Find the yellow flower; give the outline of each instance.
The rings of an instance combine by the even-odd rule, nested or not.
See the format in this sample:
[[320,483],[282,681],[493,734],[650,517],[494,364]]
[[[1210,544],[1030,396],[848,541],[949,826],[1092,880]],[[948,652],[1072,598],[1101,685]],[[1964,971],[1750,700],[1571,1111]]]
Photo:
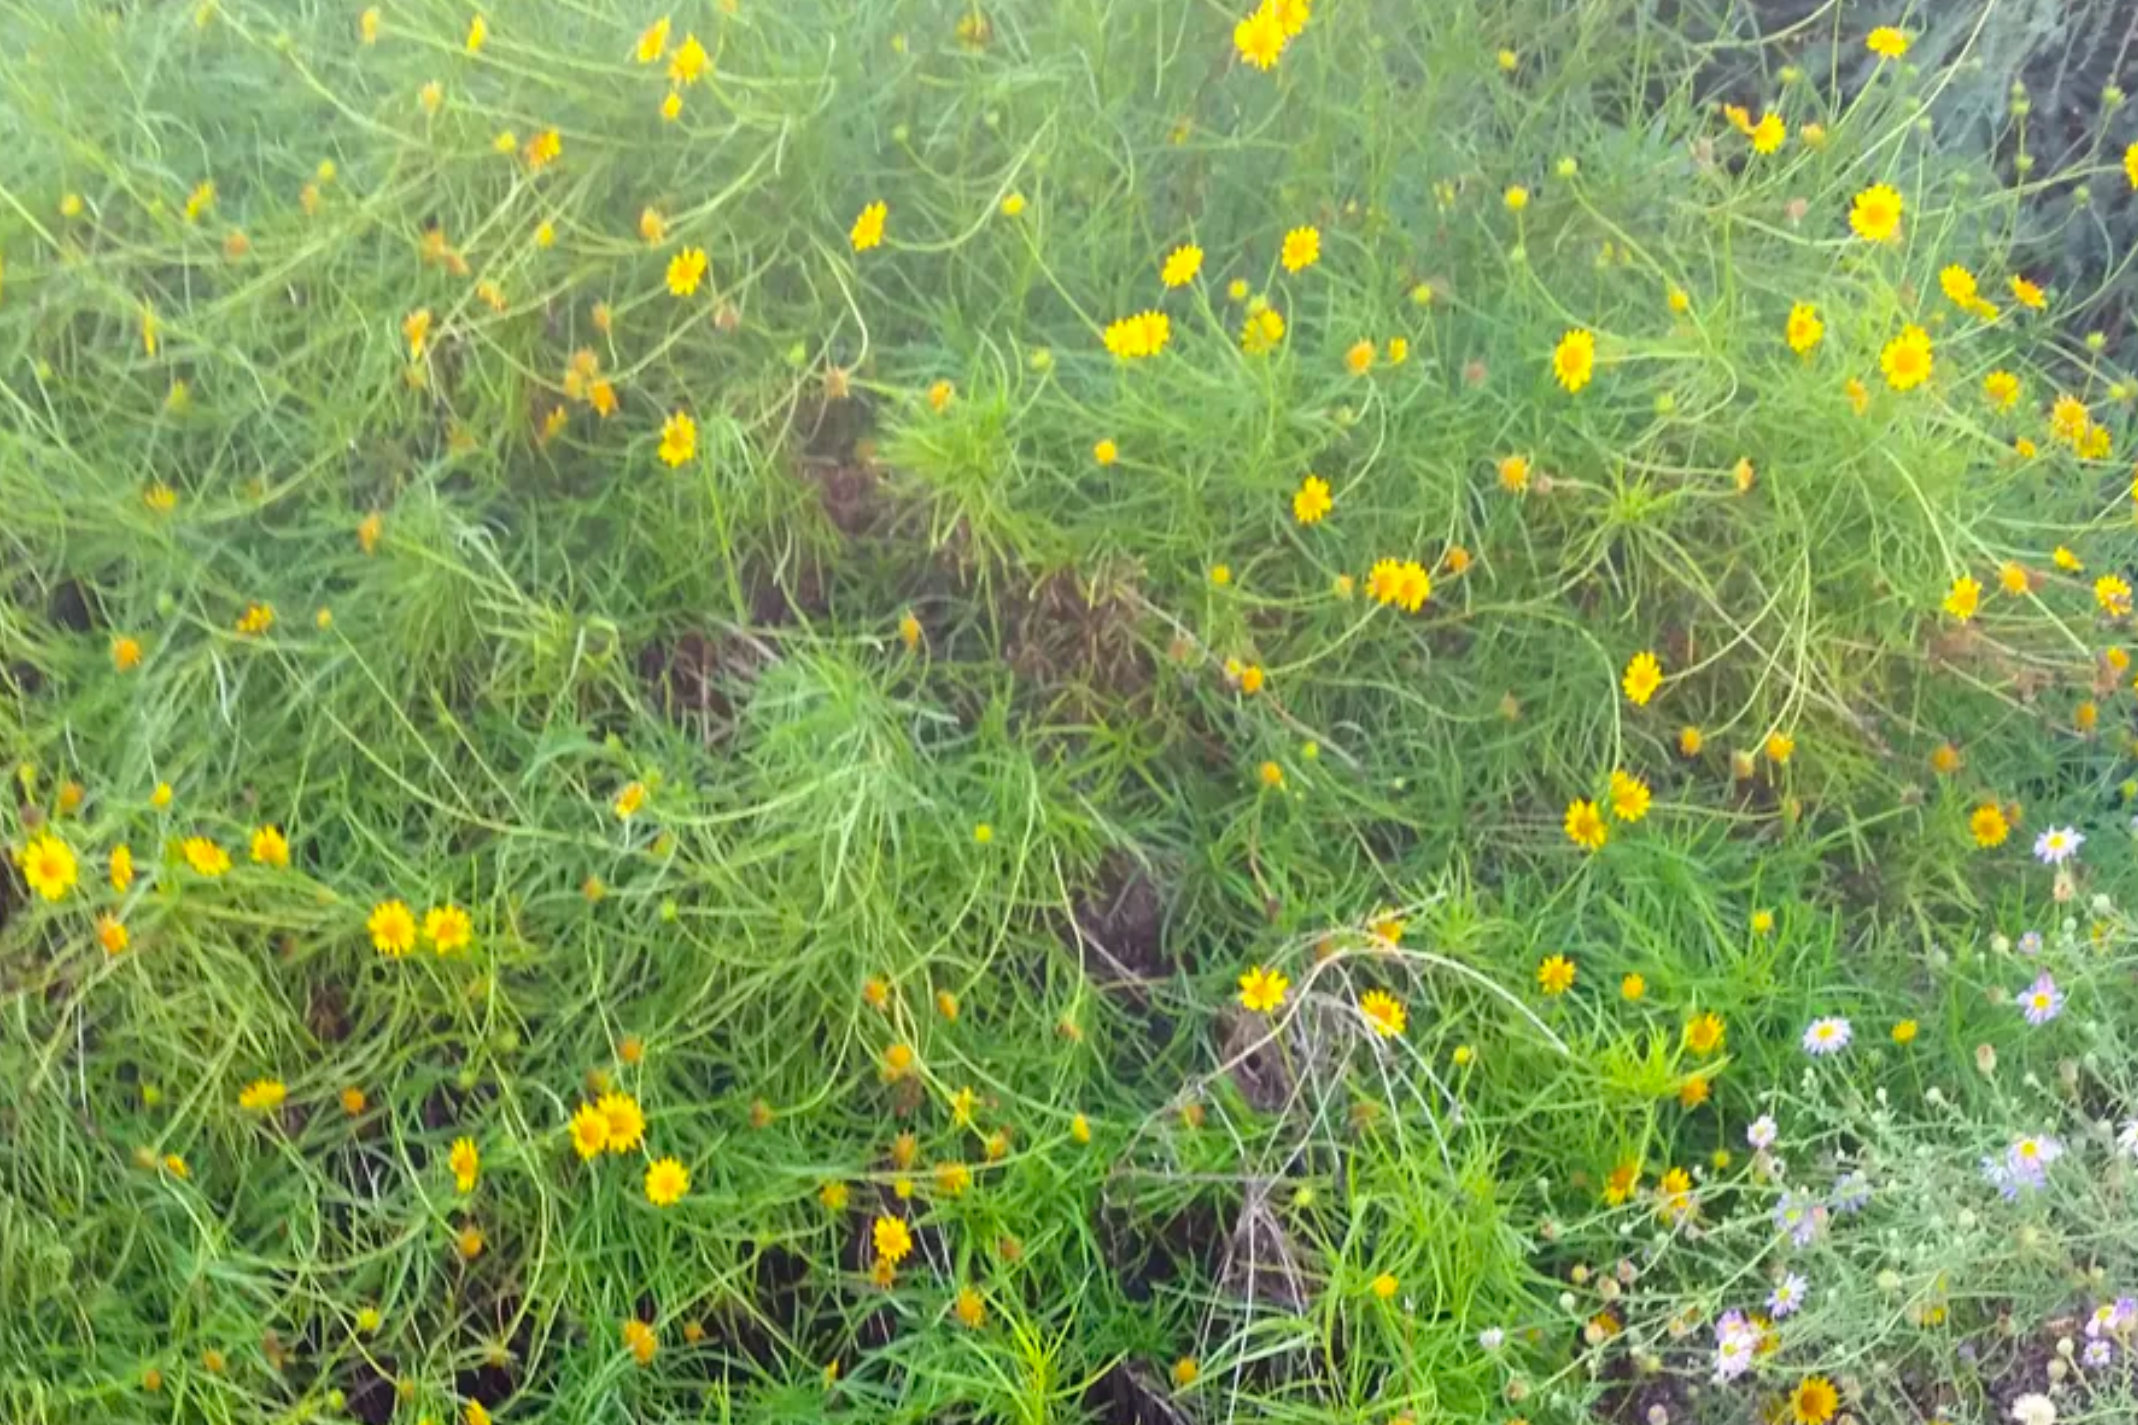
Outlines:
[[1965,267],[1954,263],[1942,269],[1939,274],[1940,287],[1946,297],[1964,310],[1970,310],[1979,297],[1977,278]]
[[375,6],[365,9],[361,14],[359,27],[360,39],[363,44],[369,45],[375,43],[379,34],[381,17],[379,8]]
[[1647,987],[1644,977],[1637,973],[1629,973],[1622,978],[1620,990],[1622,997],[1629,1001],[1638,1001],[1645,997]]
[[2043,310],[2046,305],[2046,294],[2043,288],[2019,275],[2013,275],[2008,280],[2010,289],[2015,300],[2023,306],[2033,310]]
[[1374,1278],[1370,1284],[1370,1290],[1377,1299],[1384,1301],[1391,1300],[1399,1289],[1399,1283],[1396,1277],[1387,1273],[1381,1273]]
[[55,902],[60,900],[76,885],[78,869],[75,854],[64,842],[48,833],[33,838],[17,859],[28,886],[46,901]]
[[1281,245],[1280,260],[1286,270],[1295,274],[1318,263],[1321,253],[1321,237],[1317,227],[1301,226],[1287,232]]
[[608,1119],[599,1108],[592,1104],[582,1103],[574,1113],[569,1123],[570,1138],[575,1151],[582,1160],[590,1160],[601,1154],[608,1145]]
[[1321,521],[1334,507],[1330,484],[1316,475],[1308,474],[1292,497],[1291,507],[1295,520],[1302,525],[1312,525]]
[[478,12],[472,19],[465,41],[466,52],[471,55],[479,53],[487,39],[488,31],[486,18]]
[[695,422],[688,413],[678,410],[664,422],[658,453],[661,460],[672,468],[679,467],[691,459],[695,452],[697,432]]
[[696,83],[704,72],[709,62],[709,56],[694,34],[688,34],[670,56],[667,73],[672,85],[687,86]]
[[1280,763],[1266,759],[1257,769],[1257,776],[1263,786],[1272,790],[1281,789],[1285,782],[1285,772]]
[[2032,580],[2026,568],[2015,561],[2006,561],[1999,567],[1999,585],[2007,595],[2016,597],[2024,595],[2029,592],[2032,586]]
[[1854,413],[1861,417],[1867,411],[1870,399],[1868,390],[1858,378],[1852,376],[1845,382],[1844,393]]
[[248,605],[234,626],[237,633],[243,636],[259,636],[272,627],[275,617],[274,609],[271,604],[256,602]]
[[1807,354],[1817,346],[1823,337],[1824,326],[1814,305],[1807,303],[1797,303],[1792,306],[1786,323],[1785,334],[1790,348],[1800,354]]
[[1244,353],[1251,355],[1266,355],[1286,336],[1286,322],[1281,312],[1267,304],[1251,305],[1241,327],[1240,344]]
[[1766,756],[1777,765],[1786,765],[1793,755],[1796,744],[1793,736],[1785,732],[1775,731],[1766,738],[1764,748]]
[[1663,681],[1663,675],[1659,661],[1653,651],[1642,651],[1632,657],[1623,673],[1622,688],[1627,699],[1637,706],[1647,706]]
[[1503,192],[1503,203],[1511,211],[1519,213],[1527,208],[1530,198],[1529,190],[1519,185],[1511,185]]
[[1904,207],[1902,196],[1889,185],[1881,183],[1862,190],[1855,196],[1849,218],[1852,230],[1863,239],[1880,243],[1893,241],[1899,235]]
[[1358,1006],[1370,1029],[1379,1037],[1386,1038],[1400,1036],[1407,1027],[1407,1012],[1405,1006],[1391,994],[1381,990],[1371,990],[1361,996]]
[[1755,152],[1765,155],[1778,151],[1786,141],[1787,132],[1785,123],[1779,115],[1770,112],[1765,113],[1751,132],[1750,137]]
[[1497,468],[1499,484],[1510,493],[1519,494],[1526,492],[1530,483],[1530,461],[1523,455],[1510,455],[1501,459]]
[[1540,962],[1536,971],[1536,979],[1542,993],[1549,997],[1561,996],[1568,992],[1576,981],[1577,968],[1567,956],[1554,954]]
[[1181,1357],[1171,1367],[1170,1374],[1176,1389],[1185,1389],[1193,1385],[1199,1376],[1199,1365],[1194,1357]]
[[624,1350],[629,1350],[632,1359],[641,1365],[653,1365],[655,1352],[661,1348],[661,1335],[636,1316],[624,1319]]
[[1166,287],[1175,288],[1183,286],[1194,279],[1201,269],[1204,253],[1200,247],[1191,243],[1176,248],[1165,258],[1161,271],[1161,280]]
[[643,66],[658,63],[667,50],[671,27],[670,17],[664,15],[646,28],[637,39],[634,49],[634,57],[637,63]]
[[1880,26],[1870,31],[1866,38],[1866,46],[1869,51],[1885,59],[1898,60],[1907,53],[1910,42],[1908,35],[1897,28],[1889,26]]
[[2134,190],[2138,190],[2138,142],[2134,142],[2126,148],[2123,159],[2123,165],[2128,181]]
[[181,845],[182,855],[192,869],[205,878],[214,879],[228,872],[231,864],[228,853],[217,843],[206,837],[195,836],[185,839]]
[[[1839,1403],[1838,1393],[1830,1380],[1823,1376],[1811,1376],[1803,1379],[1790,1394],[1789,1406],[1795,1425],[1825,1425],[1835,1417]],[[1904,51],[1906,41],[1902,38],[1901,44]]]
[[433,320],[429,308],[419,308],[406,315],[400,328],[408,344],[411,362],[421,358]]
[[1369,574],[1369,591],[1380,604],[1392,605],[1409,613],[1417,613],[1431,596],[1432,586],[1430,575],[1417,560],[1398,561],[1384,558],[1376,562]]
[[647,798],[647,790],[642,782],[632,781],[624,786],[618,793],[613,804],[614,813],[618,819],[628,820],[641,810]]
[[666,271],[667,287],[673,295],[683,297],[692,295],[696,292],[707,269],[709,259],[702,248],[687,247],[680,250],[671,258]]
[[1910,1044],[1917,1036],[1919,1031],[1918,1022],[1912,1019],[1905,1019],[1894,1024],[1890,1033],[1893,1042],[1900,1045]]
[[122,843],[114,848],[108,859],[109,881],[114,891],[122,895],[130,888],[135,876],[134,862],[130,847]]
[[955,393],[955,386],[947,380],[939,379],[930,386],[926,399],[932,412],[939,414],[946,410],[953,400]]
[[671,89],[663,99],[659,109],[663,121],[674,122],[679,116],[683,106],[682,93]]
[[1283,1003],[1289,984],[1288,978],[1278,971],[1256,964],[1239,978],[1239,1003],[1252,1013],[1266,1014],[1273,1012]]
[[1119,448],[1113,439],[1101,439],[1094,444],[1093,457],[1096,463],[1102,466],[1110,466],[1119,459]]
[[1920,327],[1912,324],[1904,327],[1901,334],[1885,346],[1881,354],[1881,366],[1890,387],[1897,391],[1908,391],[1920,385],[1931,375],[1933,367],[1932,343],[1927,333]]
[[644,1115],[637,1101],[630,1095],[612,1092],[603,1094],[595,1105],[605,1119],[607,1127],[606,1150],[613,1154],[626,1153],[639,1146],[643,1140],[645,1124]]
[[265,825],[256,829],[251,838],[250,857],[253,863],[285,869],[289,864],[290,856],[288,842],[278,826]]
[[1691,1177],[1684,1169],[1674,1167],[1663,1174],[1659,1182],[1657,1211],[1667,1222],[1681,1222],[1690,1216],[1694,1209]]
[[2084,568],[2082,560],[2066,546],[2058,545],[2053,552],[2052,559],[2059,569],[2069,572],[2082,572]]
[[1774,914],[1768,910],[1762,909],[1754,912],[1749,921],[1749,929],[1754,936],[1765,936],[1773,930],[1775,919]]
[[912,1252],[913,1242],[909,1229],[902,1219],[889,1215],[878,1215],[872,1225],[872,1241],[877,1258],[894,1269]]
[[1699,1057],[1709,1056],[1721,1048],[1726,1038],[1726,1025],[1720,1017],[1712,1013],[1703,1013],[1689,1021],[1684,1032],[1684,1042],[1689,1051]]
[[1609,797],[1615,818],[1630,824],[1641,820],[1648,812],[1652,797],[1651,790],[1643,779],[1620,770],[1614,770],[1611,776]]
[[1163,350],[1170,338],[1170,318],[1164,313],[1149,309],[1141,313],[1114,321],[1103,332],[1103,340],[1107,350],[1119,360],[1131,360],[1153,357]]
[[1363,375],[1370,370],[1375,360],[1376,352],[1374,344],[1369,340],[1361,340],[1347,350],[1345,357],[1346,368],[1354,375]]
[[1983,391],[1986,400],[1999,410],[2011,410],[2018,400],[2022,389],[2020,378],[2010,371],[1999,369],[1988,374],[1983,380]]
[[690,1187],[690,1174],[680,1161],[672,1157],[665,1157],[648,1164],[644,1179],[644,1190],[648,1201],[657,1207],[669,1207],[680,1201]]
[[269,1112],[282,1105],[286,1098],[286,1087],[280,1079],[263,1078],[246,1085],[240,1092],[238,1100],[240,1107],[254,1112]]
[[455,1178],[458,1192],[464,1195],[472,1192],[476,1184],[480,1166],[480,1157],[475,1142],[469,1137],[460,1137],[451,1144],[448,1164]]
[[2002,844],[2009,835],[2010,825],[2001,807],[1993,803],[1983,803],[1972,812],[1969,819],[1969,829],[1976,844],[1983,849],[1993,848]]
[[1311,0],[1273,0],[1272,7],[1281,28],[1287,38],[1294,38],[1303,32],[1311,17]]
[[999,210],[1003,216],[1014,218],[1021,216],[1027,209],[1027,200],[1022,194],[1013,192],[1005,196],[999,204]]
[[168,782],[159,782],[153,790],[150,799],[152,806],[159,810],[167,808],[173,799],[173,790]]
[[1585,329],[1572,329],[1565,333],[1554,350],[1552,358],[1552,370],[1555,378],[1570,394],[1577,393],[1589,383],[1593,374],[1595,346],[1594,335]]
[[2074,396],[2065,393],[2058,395],[2052,406],[2050,418],[2050,431],[2053,437],[2076,447],[2083,441],[2091,425],[2090,414],[2085,404]]
[[427,910],[422,927],[423,938],[430,943],[437,954],[446,955],[465,948],[472,942],[472,922],[467,912],[456,905],[449,904]]
[[1563,821],[1566,836],[1584,850],[1592,853],[1602,849],[1608,838],[1608,827],[1596,803],[1586,799],[1578,799],[1570,802]]
[[529,140],[522,151],[522,156],[530,171],[538,173],[542,171],[561,156],[562,148],[561,136],[556,129],[550,128],[537,134]]
[[408,954],[416,945],[417,927],[414,914],[404,901],[396,899],[377,903],[367,918],[366,927],[376,952],[394,958]]
[[868,251],[880,245],[884,235],[888,210],[886,202],[878,200],[865,206],[854,221],[849,234],[852,249],[858,253]]
[[1641,1165],[1634,1159],[1626,1159],[1616,1163],[1606,1176],[1602,1192],[1604,1200],[1608,1205],[1619,1206],[1630,1199],[1638,1187],[1641,1175]]
[[435,116],[442,106],[444,92],[441,84],[434,80],[425,84],[419,92],[419,104],[427,115]]
[[192,223],[214,206],[217,195],[216,186],[212,180],[204,180],[191,191],[184,206],[184,217],[187,222]]
[[108,955],[117,955],[126,950],[130,942],[130,934],[126,926],[115,917],[107,913],[99,916],[96,925],[99,942]]
[[1696,725],[1687,725],[1681,729],[1678,738],[1678,748],[1682,757],[1691,758],[1698,756],[1704,746],[1704,732]]
[[1287,42],[1287,37],[1272,0],[1264,0],[1254,11],[1235,26],[1234,43],[1241,58],[1259,70],[1267,71],[1275,65]]
[[1970,576],[1963,575],[1956,578],[1942,604],[1944,610],[1962,623],[1970,621],[1977,612],[1981,590],[1979,582]]
[[1400,365],[1406,363],[1409,352],[1409,341],[1402,337],[1390,338],[1387,347],[1387,356],[1391,365]]

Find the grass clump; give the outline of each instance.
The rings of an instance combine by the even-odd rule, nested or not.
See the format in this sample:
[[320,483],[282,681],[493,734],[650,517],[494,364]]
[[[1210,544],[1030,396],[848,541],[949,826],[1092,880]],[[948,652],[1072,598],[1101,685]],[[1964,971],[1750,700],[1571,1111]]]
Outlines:
[[0,5],[13,160],[0,184],[0,662],[12,872],[0,892],[0,1415],[11,1421],[781,1419],[1462,1422],[2113,1418],[2130,1409],[2138,1240],[2121,1225],[2138,1154],[2131,899],[2131,376],[2121,263],[2063,264],[2129,215],[2138,145],[2118,92],[2038,164],[2024,95],[1945,121],[2009,22],[1890,11],[1518,0],[1482,4],[716,3],[492,9],[216,0],[182,6]]

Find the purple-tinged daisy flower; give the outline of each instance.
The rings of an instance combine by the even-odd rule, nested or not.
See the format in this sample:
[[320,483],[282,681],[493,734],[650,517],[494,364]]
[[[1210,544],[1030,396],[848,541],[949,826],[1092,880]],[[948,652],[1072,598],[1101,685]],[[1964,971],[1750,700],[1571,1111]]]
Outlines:
[[1802,1045],[1805,1052],[1815,1057],[1827,1056],[1845,1049],[1851,1041],[1853,1031],[1848,1021],[1841,1017],[1825,1017],[1813,1021],[1803,1033]]
[[2037,956],[2042,952],[2044,945],[2043,935],[2038,931],[2030,929],[2021,935],[2017,943],[2018,951],[2029,958]]
[[2029,1025],[2040,1026],[2056,1018],[2064,1006],[2064,995],[2046,970],[2017,998],[2024,1017]]
[[1747,1142],[1756,1150],[1764,1150],[1772,1146],[1778,1139],[1778,1126],[1772,1115],[1762,1115],[1747,1128]]
[[1832,1204],[1835,1210],[1845,1214],[1853,1214],[1862,1210],[1871,1200],[1871,1188],[1868,1179],[1859,1171],[1852,1171],[1838,1177],[1833,1188]]
[[1808,1284],[1800,1274],[1792,1272],[1785,1276],[1770,1295],[1767,1304],[1772,1317],[1777,1320],[1785,1318],[1801,1309],[1808,1291]]
[[1761,1333],[1739,1312],[1734,1310],[1724,1314],[1716,1326],[1715,1379],[1717,1383],[1726,1383],[1742,1375],[1753,1364]]
[[2050,827],[2040,833],[2035,842],[2034,853],[2044,865],[2059,866],[2075,855],[2086,839],[2084,835],[2072,827]]
[[1784,1191],[1777,1200],[1773,1213],[1773,1219],[1777,1228],[1787,1234],[1796,1246],[1805,1247],[1811,1244],[1825,1220],[1826,1214],[1824,1207],[1789,1191]]

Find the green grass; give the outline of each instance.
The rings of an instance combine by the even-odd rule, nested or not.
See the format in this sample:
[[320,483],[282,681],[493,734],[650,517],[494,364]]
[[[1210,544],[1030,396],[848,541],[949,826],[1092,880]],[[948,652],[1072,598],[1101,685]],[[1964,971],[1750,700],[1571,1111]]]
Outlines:
[[[463,6],[395,0],[365,44],[356,3],[4,4],[0,200],[0,749],[18,772],[4,837],[20,859],[57,837],[79,863],[61,895],[0,891],[0,1417],[13,1421],[502,1420],[1511,1422],[1753,1420],[1814,1374],[1861,1420],[2002,1420],[2015,1394],[2053,1389],[2067,1420],[2129,1410],[2126,1368],[2057,1360],[2097,1304],[2138,1288],[2122,1122],[2135,1113],[2129,625],[2093,581],[2133,570],[2125,267],[2061,276],[2076,226],[2126,222],[2133,121],[2113,102],[2058,172],[2028,167],[2024,105],[2005,104],[1994,162],[1945,113],[2016,23],[1996,4],[1910,14],[1836,2],[1762,36],[1751,6],[1324,0],[1267,74],[1240,62],[1231,10],[1182,0],[681,4],[672,19],[714,57],[669,123],[663,70],[631,55],[654,10],[500,3],[475,55]],[[1713,1384],[1715,1325],[1796,1270],[1812,1291],[1743,1380]],[[467,909],[472,946],[378,954],[365,921],[386,900]],[[643,1105],[645,1149],[580,1162],[567,1123],[605,1088]],[[1562,827],[1620,768],[1648,782],[1654,806],[1588,855]],[[2040,1132],[2066,1148],[2043,1190],[2002,1202],[1977,1161]],[[1853,1171],[1871,1199],[1792,1246],[1771,1215]],[[1116,361],[1103,329],[1149,308],[1172,324],[1155,360]],[[1928,382],[1892,390],[1879,355],[1912,322],[1935,346]],[[1896,241],[1853,237],[1850,201],[1876,182],[1904,195]],[[1378,559],[1433,571],[1415,615],[1370,597]],[[1569,328],[1597,334],[1594,381],[1562,390],[1550,355]],[[871,1279],[878,1216],[910,1222],[917,1245],[887,1286]],[[1236,982],[1258,964],[1290,977],[1276,1015],[1240,1009]],[[2049,426],[2067,392],[2111,444],[2085,458]],[[1756,154],[1721,104],[1784,116],[1786,145]],[[1818,1016],[1847,1015],[1856,1043],[1813,1062],[1799,1038]],[[2052,824],[2089,838],[2062,878],[2028,854]],[[692,1176],[676,1206],[647,1201],[646,1163],[672,1155]],[[1629,658],[1653,650],[1667,681],[1645,706],[1619,690]],[[619,399],[602,419],[566,375],[583,349]],[[2068,1002],[2039,1028],[2013,1002],[2046,969]],[[1405,1004],[1404,1033],[1373,1036],[1356,1004],[1377,989]],[[1295,522],[1290,498],[1311,471],[1335,493],[1325,521]],[[1940,292],[1957,263],[2000,310],[1987,321]],[[889,204],[884,244],[856,253],[848,229],[869,202]],[[1273,351],[1241,349],[1254,303],[1286,318]],[[1989,804],[2017,818],[2002,846],[1978,847],[1969,818]],[[1719,1053],[1694,1055],[1682,1030],[1703,1011],[1728,1025]],[[663,282],[683,246],[711,259],[689,298]],[[1865,52],[1876,24],[1917,34],[1905,62]],[[259,825],[288,833],[287,868],[247,859]],[[1808,354],[1783,339],[1794,303],[1825,322]],[[1159,264],[1191,241],[1201,274],[1169,292]],[[179,847],[199,835],[237,863],[204,877]],[[657,452],[678,410],[698,437],[673,469]],[[1321,260],[1289,273],[1280,244],[1309,225]],[[483,1161],[465,1194],[446,1161],[464,1135]],[[1960,576],[1983,586],[1971,620],[1942,609]],[[279,1109],[239,1106],[258,1078],[287,1084]],[[525,145],[554,128],[562,154],[534,172]],[[1657,1186],[1690,1169],[1686,1216]]]

